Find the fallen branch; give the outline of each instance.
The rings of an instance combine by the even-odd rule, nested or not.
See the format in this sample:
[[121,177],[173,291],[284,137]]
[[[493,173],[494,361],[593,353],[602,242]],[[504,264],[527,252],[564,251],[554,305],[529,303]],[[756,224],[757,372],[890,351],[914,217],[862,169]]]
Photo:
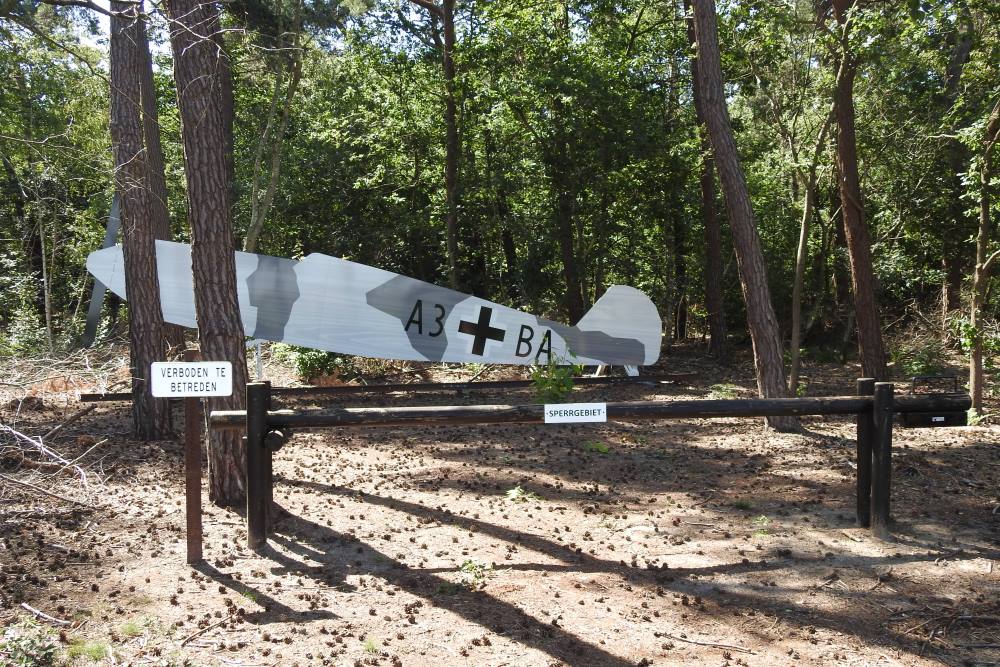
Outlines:
[[80,410],[79,410],[71,415],[61,423],[51,429],[41,437],[43,441],[51,437],[67,426],[93,411],[98,407],[98,403],[93,403]]
[[234,618],[232,613],[222,619],[195,632],[184,639],[180,645],[182,647],[191,641],[212,629],[213,629]]
[[33,614],[37,617],[43,620],[62,626],[71,626],[72,622],[53,617],[32,607],[26,603],[21,603],[20,606]]
[[749,649],[741,646],[712,642],[704,642],[683,638],[668,634],[663,634],[662,636],[672,639],[696,645],[719,648],[731,650],[750,654],[754,653]]
[[85,488],[88,486],[86,473],[81,467],[66,459],[43,443],[42,438],[32,438],[4,424],[0,423],[0,431],[6,432],[27,443],[42,453],[67,467],[73,467],[80,478],[81,482]]
[[0,479],[15,484],[56,499],[83,507],[91,507],[91,506],[73,499],[62,496],[39,487],[33,484],[10,477],[6,475],[0,474]]

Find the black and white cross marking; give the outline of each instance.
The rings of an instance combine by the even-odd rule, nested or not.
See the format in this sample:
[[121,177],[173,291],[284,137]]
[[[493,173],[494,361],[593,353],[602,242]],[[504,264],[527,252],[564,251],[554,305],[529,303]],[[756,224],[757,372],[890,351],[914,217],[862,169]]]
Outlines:
[[472,350],[472,354],[483,356],[486,342],[487,339],[502,342],[505,337],[505,330],[490,326],[490,321],[492,314],[492,308],[481,306],[480,309],[478,322],[460,321],[458,332],[474,336]]

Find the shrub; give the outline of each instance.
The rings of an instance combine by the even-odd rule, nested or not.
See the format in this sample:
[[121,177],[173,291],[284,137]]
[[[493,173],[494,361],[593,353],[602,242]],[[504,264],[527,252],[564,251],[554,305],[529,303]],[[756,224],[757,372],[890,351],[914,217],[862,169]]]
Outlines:
[[947,368],[946,358],[948,349],[945,342],[938,332],[932,330],[928,327],[915,325],[906,329],[891,341],[891,357],[896,369],[904,376],[935,375]]
[[54,664],[57,646],[53,638],[35,623],[25,620],[7,628],[0,642],[0,664],[16,667],[48,667]]
[[335,375],[345,381],[358,378],[362,374],[355,362],[355,357],[348,355],[342,355],[321,350],[295,346],[282,343],[278,343],[271,346],[271,354],[273,358],[293,366],[299,378],[305,381],[314,381],[317,377]]
[[537,365],[533,367],[531,377],[538,402],[543,403],[555,403],[560,402],[571,393],[574,385],[573,379],[582,373],[584,367],[578,364],[560,365],[559,360],[550,359],[546,365]]

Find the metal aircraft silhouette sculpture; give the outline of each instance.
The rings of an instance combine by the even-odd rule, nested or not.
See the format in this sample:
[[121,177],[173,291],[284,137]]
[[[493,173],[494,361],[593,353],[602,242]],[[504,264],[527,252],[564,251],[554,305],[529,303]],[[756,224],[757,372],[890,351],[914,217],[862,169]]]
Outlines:
[[[575,326],[564,325],[459,292],[358,263],[313,252],[300,261],[236,251],[237,286],[242,320],[247,336],[339,353],[403,360],[521,364],[563,364],[643,366],[655,363],[661,351],[661,323],[656,307],[644,293],[631,287],[612,285]],[[192,328],[197,327],[189,245],[156,240],[157,268],[164,321]],[[122,298],[126,298],[122,247],[115,246],[92,252],[86,266],[96,279]]]

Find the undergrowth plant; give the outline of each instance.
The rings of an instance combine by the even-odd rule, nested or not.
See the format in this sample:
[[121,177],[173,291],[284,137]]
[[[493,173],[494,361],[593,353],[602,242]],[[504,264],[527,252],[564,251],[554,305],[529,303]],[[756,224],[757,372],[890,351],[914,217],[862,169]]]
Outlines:
[[943,337],[939,332],[924,326],[910,326],[890,341],[890,353],[895,368],[904,376],[937,375],[947,368],[948,347]]
[[532,370],[531,377],[538,402],[543,403],[559,403],[573,391],[575,377],[583,373],[583,366],[578,364],[566,364],[565,360],[551,359],[544,365],[535,365]]
[[12,667],[48,667],[55,664],[55,659],[58,647],[53,637],[48,634],[40,625],[32,621],[25,619],[8,627],[0,640],[0,664]]
[[490,564],[484,564],[478,563],[471,559],[466,559],[459,568],[463,584],[471,590],[479,590],[485,586],[487,578],[493,574],[493,566]]
[[587,441],[583,443],[584,447],[587,451],[603,454],[608,454],[611,450],[608,444],[600,441]]
[[739,386],[733,384],[723,383],[711,385],[708,397],[710,399],[730,399],[737,398],[740,390]]
[[752,523],[755,529],[754,534],[755,537],[763,537],[769,535],[768,528],[771,522],[769,518],[765,515],[759,515],[753,519]]
[[535,493],[525,489],[520,486],[516,486],[506,492],[507,499],[516,503],[523,503],[523,502],[540,500],[540,497]]

